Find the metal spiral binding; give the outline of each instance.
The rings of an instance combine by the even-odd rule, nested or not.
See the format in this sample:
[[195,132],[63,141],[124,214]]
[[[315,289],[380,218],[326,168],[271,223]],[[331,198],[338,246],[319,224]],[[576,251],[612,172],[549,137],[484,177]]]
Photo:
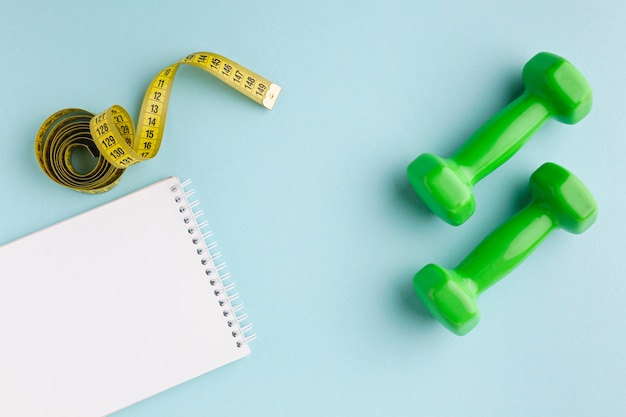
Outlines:
[[213,236],[212,231],[203,231],[208,225],[208,221],[201,221],[197,220],[205,213],[197,208],[199,204],[198,200],[190,201],[190,197],[196,192],[192,189],[186,189],[191,185],[191,180],[187,180],[171,187],[171,191],[175,194],[174,200],[179,206],[179,211],[183,216],[183,221],[199,256],[199,261],[205,268],[205,272],[209,284],[212,288],[212,292],[219,306],[223,308],[222,313],[225,318],[227,326],[231,329],[231,334],[237,347],[241,347],[255,339],[256,335],[251,333],[252,323],[243,324],[248,318],[248,314],[242,313],[243,303],[233,304],[239,297],[239,293],[233,292],[236,285],[232,282],[225,284],[231,277],[231,273],[223,271],[227,268],[226,262],[215,263],[223,255],[217,250],[217,242],[207,240]]

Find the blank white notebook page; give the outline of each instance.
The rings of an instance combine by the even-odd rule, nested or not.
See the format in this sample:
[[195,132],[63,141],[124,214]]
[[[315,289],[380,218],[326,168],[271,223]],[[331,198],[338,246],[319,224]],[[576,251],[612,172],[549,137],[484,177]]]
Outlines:
[[177,178],[172,177],[53,226],[0,247],[0,416],[86,417],[106,415],[249,354],[249,348],[235,311],[229,299],[231,287],[222,282],[195,218],[183,188]]

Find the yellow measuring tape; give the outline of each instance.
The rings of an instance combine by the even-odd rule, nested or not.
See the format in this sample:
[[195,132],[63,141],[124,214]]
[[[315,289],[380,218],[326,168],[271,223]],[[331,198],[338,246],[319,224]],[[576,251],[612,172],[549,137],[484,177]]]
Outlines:
[[[136,130],[128,112],[117,104],[96,115],[84,110],[73,108],[62,110],[52,115],[41,125],[35,140],[35,151],[39,165],[48,177],[62,185],[85,193],[99,193],[107,191],[114,187],[127,167],[156,156],[162,140],[169,98],[175,75],[180,65],[185,64],[201,68],[261,105],[271,110],[281,89],[278,85],[223,56],[207,52],[193,53],[161,71],[152,81],[144,96]],[[85,148],[98,161],[93,169],[83,174],[72,164],[72,154],[79,147]]]

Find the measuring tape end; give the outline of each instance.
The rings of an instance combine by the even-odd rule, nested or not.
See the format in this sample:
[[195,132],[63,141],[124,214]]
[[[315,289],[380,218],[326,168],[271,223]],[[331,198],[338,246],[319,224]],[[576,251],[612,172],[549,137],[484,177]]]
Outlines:
[[275,103],[281,90],[280,86],[274,83],[271,83],[263,101],[263,106],[270,110],[272,110]]

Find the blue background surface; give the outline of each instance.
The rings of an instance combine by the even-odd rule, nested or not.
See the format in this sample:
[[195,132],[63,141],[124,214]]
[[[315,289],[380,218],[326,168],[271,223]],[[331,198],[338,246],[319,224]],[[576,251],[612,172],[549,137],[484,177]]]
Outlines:
[[[214,416],[424,415],[439,416],[624,415],[626,407],[624,236],[624,131],[626,3],[616,0],[426,2],[403,0],[367,1],[177,1],[47,2],[25,0],[3,3],[0,12],[0,130],[2,137],[0,243],[5,243],[171,175],[192,179],[258,334],[251,356],[119,412],[115,417]],[[64,107],[81,107],[97,113],[117,102],[136,115],[147,85],[160,69],[195,51],[215,51],[242,64],[284,87],[271,113],[195,68],[180,69],[174,86],[164,142],[157,158],[129,169],[116,189],[101,195],[85,195],[55,185],[38,168],[32,149],[35,132],[46,117]],[[428,212],[407,185],[405,167],[423,151],[448,156],[480,125],[521,91],[521,67],[539,50],[566,56],[586,76],[594,91],[594,107],[590,115],[575,127],[549,121],[514,158],[476,186],[477,212],[467,223],[454,229]],[[454,267],[484,235],[526,204],[529,175],[546,160],[562,164],[580,177],[592,190],[601,208],[598,222],[582,236],[556,231],[515,271],[480,297],[481,323],[467,337],[454,336],[429,317],[412,292],[411,277],[428,262]],[[99,237],[85,230],[85,245]]]

